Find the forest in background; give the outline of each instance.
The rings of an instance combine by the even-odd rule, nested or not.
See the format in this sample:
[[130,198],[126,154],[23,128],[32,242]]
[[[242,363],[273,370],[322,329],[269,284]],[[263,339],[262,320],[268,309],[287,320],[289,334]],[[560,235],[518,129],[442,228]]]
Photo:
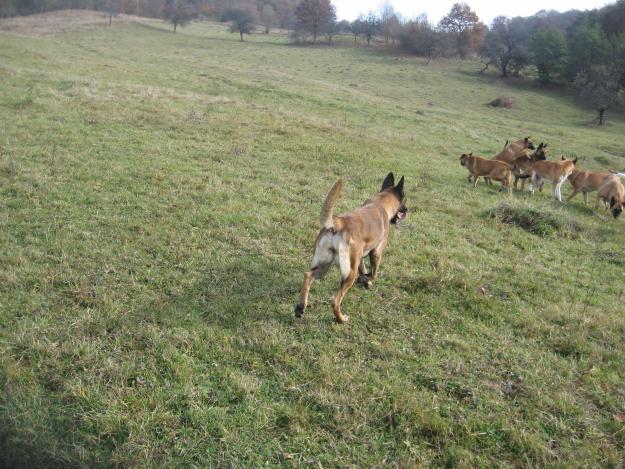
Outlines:
[[292,40],[298,43],[331,42],[337,34],[352,35],[356,45],[358,41],[396,48],[432,60],[438,57],[480,58],[484,65],[482,72],[494,67],[502,77],[527,75],[544,87],[560,86],[572,90],[580,101],[597,112],[597,123],[602,126],[607,111],[622,112],[625,108],[625,0],[595,10],[558,12],[544,10],[527,17],[496,17],[490,25],[485,25],[467,3],[456,3],[438,24],[434,24],[424,15],[413,18],[404,18],[396,12],[390,2],[383,4],[378,11],[370,11],[353,21],[337,20],[335,7],[329,0],[110,0],[4,0],[0,7],[0,17],[38,13],[61,9],[92,9],[106,12],[112,17],[118,13],[165,19],[173,25],[174,31],[194,20],[212,19],[230,23],[232,32],[238,33],[241,38],[258,30],[267,33],[276,28],[290,31]]

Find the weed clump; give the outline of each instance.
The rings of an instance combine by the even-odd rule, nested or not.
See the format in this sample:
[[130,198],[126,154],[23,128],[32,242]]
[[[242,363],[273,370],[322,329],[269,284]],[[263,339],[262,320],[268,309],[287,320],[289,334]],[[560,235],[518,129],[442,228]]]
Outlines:
[[513,101],[511,98],[505,97],[499,97],[488,103],[488,104],[493,107],[512,108],[513,106]]
[[501,203],[486,212],[487,216],[497,219],[501,223],[517,226],[533,234],[544,237],[549,236],[556,236],[566,238],[574,237],[578,233],[580,229],[579,225],[564,212],[547,209],[539,209],[527,206],[515,206],[508,203]]

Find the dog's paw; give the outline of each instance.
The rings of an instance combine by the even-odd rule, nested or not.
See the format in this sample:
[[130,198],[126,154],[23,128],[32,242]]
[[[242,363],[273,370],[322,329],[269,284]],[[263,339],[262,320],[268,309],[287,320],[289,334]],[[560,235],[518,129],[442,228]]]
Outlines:
[[368,275],[360,275],[358,279],[359,283],[361,283],[364,287],[368,289],[371,288],[372,284],[371,280],[370,280]]
[[342,324],[345,323],[349,322],[350,319],[348,315],[344,314],[341,314],[341,316],[336,318],[338,323]]
[[303,303],[300,303],[296,305],[295,310],[295,316],[297,317],[301,317],[303,314],[305,307]]

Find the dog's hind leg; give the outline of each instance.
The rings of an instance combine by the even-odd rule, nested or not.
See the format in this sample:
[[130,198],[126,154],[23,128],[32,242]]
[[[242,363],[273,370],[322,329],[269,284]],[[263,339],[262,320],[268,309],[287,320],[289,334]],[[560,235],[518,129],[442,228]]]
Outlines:
[[366,271],[364,256],[360,260],[358,281],[363,284],[366,288],[370,288],[372,284],[369,278],[370,274]]
[[299,301],[295,308],[295,313],[296,317],[301,317],[308,303],[308,297],[311,286],[314,280],[323,278],[329,269],[332,263],[325,263],[313,267],[310,271],[306,273],[303,285],[301,291]]
[[353,285],[357,277],[358,273],[359,262],[362,257],[362,250],[352,246],[349,249],[346,245],[339,247],[339,262],[341,273],[341,282],[339,290],[332,301],[332,306],[337,322],[342,323],[349,321],[349,316],[342,313],[341,308],[341,304],[344,297],[347,292]]
[[588,192],[584,191],[583,194],[585,205],[588,205]]

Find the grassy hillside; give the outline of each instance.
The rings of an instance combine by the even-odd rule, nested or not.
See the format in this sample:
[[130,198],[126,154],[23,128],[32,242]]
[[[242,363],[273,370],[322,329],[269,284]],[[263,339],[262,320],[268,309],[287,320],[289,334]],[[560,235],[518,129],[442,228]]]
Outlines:
[[[511,87],[490,76],[477,77],[475,64],[394,56],[363,47],[294,47],[279,35],[255,35],[242,43],[223,26],[196,24],[173,34],[161,23],[139,23],[42,38],[0,34],[0,466],[122,465],[127,466],[400,466],[618,466],[623,464],[625,407],[624,222],[584,206],[581,196],[565,207],[545,193],[504,195],[487,186],[470,187],[458,159],[463,151],[492,156],[507,140],[527,136],[550,143],[551,157],[578,156],[582,167],[623,169],[625,122],[615,120],[602,129],[586,125],[593,113],[576,107],[571,99],[521,85]],[[353,208],[371,196],[389,170],[406,177],[409,217],[391,236],[376,285],[370,290],[354,287],[342,303],[352,322],[336,325],[329,304],[338,283],[337,269],[311,290],[311,305],[300,321],[292,316],[302,279],[309,264],[322,201],[337,177],[347,178],[338,211]],[[530,221],[515,224],[488,213],[504,201]],[[501,94],[515,99],[513,109],[494,109],[484,104]]]

